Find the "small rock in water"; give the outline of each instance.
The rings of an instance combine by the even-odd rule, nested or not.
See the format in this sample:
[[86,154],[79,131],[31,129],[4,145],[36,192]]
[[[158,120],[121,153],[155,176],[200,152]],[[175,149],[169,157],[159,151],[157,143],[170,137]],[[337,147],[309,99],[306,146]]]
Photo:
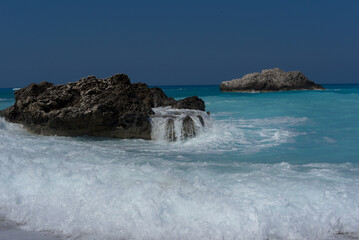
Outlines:
[[220,86],[220,90],[226,92],[248,92],[255,91],[266,92],[277,91],[300,90],[325,90],[322,86],[311,81],[302,73],[298,71],[285,72],[277,68],[264,70],[260,73],[251,73],[246,75],[241,78],[222,82]]

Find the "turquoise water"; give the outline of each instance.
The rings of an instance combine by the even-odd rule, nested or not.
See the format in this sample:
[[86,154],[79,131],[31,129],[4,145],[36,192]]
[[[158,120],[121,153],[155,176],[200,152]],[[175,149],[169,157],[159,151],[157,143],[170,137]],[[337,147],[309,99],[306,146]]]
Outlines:
[[[195,95],[200,97],[206,102],[206,110],[211,112],[212,124],[202,134],[191,140],[172,143],[157,141],[35,136],[28,133],[20,126],[0,120],[0,216],[19,223],[25,229],[33,231],[48,231],[74,239],[296,239],[351,239],[359,235],[359,85],[325,85],[327,91],[298,91],[267,93],[220,93],[218,86],[162,86],[167,95],[178,99]],[[0,89],[0,110],[14,103],[12,89]]]
[[182,98],[187,96],[198,95],[206,102],[207,110],[211,112],[211,117],[217,121],[230,122],[244,131],[248,129],[248,134],[253,133],[251,141],[261,137],[261,130],[273,128],[289,135],[286,141],[270,148],[266,148],[253,154],[245,154],[246,150],[242,148],[240,143],[232,143],[241,151],[232,151],[225,159],[265,163],[288,162],[298,164],[302,164],[318,162],[333,163],[359,163],[359,85],[324,85],[329,90],[323,91],[294,91],[270,93],[221,93],[217,86],[185,86],[163,87],[167,94],[176,98]]

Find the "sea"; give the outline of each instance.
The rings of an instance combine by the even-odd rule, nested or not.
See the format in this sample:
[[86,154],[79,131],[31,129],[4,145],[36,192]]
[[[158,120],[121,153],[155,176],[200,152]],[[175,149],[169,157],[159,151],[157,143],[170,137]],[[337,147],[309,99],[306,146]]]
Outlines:
[[[210,116],[204,129],[195,138],[170,142],[160,138],[153,140],[127,140],[85,137],[40,136],[29,133],[19,125],[7,122],[0,117],[0,239],[74,239],[78,240],[129,239],[251,239],[255,240],[324,239],[359,239],[359,85],[323,85],[328,90],[300,91],[233,93],[220,92],[219,86],[160,86],[168,96],[180,99],[191,96],[199,96],[204,100]],[[0,110],[15,104],[13,89],[0,89]]]

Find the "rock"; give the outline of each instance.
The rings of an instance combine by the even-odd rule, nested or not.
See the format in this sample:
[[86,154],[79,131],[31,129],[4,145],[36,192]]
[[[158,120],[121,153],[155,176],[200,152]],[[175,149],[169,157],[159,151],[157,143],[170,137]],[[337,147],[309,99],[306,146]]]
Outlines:
[[170,118],[169,118],[167,122],[166,129],[166,135],[168,139],[166,139],[170,142],[173,142],[177,140],[177,138],[175,130],[174,119]]
[[[197,115],[197,117],[199,120],[202,126],[205,126],[205,123],[203,117],[201,115]],[[209,115],[208,112],[207,114]]]
[[98,79],[94,76],[90,76],[82,79],[77,82],[60,85],[53,85],[52,83],[44,82],[37,84],[32,84],[15,92],[15,99],[16,101],[14,105],[0,112],[0,116],[4,117],[8,121],[22,124],[30,131],[37,134],[46,135],[77,136],[93,136],[123,138],[134,138],[151,139],[151,127],[150,116],[154,113],[151,108],[165,106],[172,106],[178,108],[186,108],[204,110],[204,102],[197,97],[193,97],[176,102],[173,98],[167,97],[161,89],[157,88],[149,88],[146,84],[142,83],[131,84],[130,80],[126,74],[117,74],[105,79]]
[[298,71],[285,72],[277,68],[273,69],[264,70],[260,73],[251,73],[246,75],[241,78],[222,82],[220,86],[220,91],[231,92],[241,92],[256,91],[267,92],[276,91],[299,90],[325,90],[321,85],[317,84],[312,81],[308,80],[304,74]]
[[194,123],[193,119],[189,116],[186,116],[183,120],[182,125],[182,129],[183,137],[181,138],[186,139],[191,138],[196,136],[195,126]]
[[205,106],[204,101],[196,96],[192,96],[194,97],[189,97],[171,104],[171,105],[173,108],[186,109],[191,109],[205,111]]

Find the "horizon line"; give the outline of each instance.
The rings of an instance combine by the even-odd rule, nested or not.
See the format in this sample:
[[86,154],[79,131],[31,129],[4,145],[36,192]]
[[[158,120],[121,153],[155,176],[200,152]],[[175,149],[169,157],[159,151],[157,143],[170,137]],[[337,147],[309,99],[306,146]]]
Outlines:
[[[146,84],[151,87],[158,87],[167,86],[171,87],[182,86],[220,86],[220,84],[163,84],[165,85],[159,84],[150,84],[144,83]],[[351,83],[345,82],[347,83],[319,83],[317,84],[326,85],[359,85],[359,83]],[[0,87],[0,89],[13,89],[20,88],[18,89],[24,88],[24,87]],[[68,83],[64,83],[60,84],[53,84],[56,85],[61,85],[66,84]],[[134,82],[137,83],[142,83],[144,82]],[[31,83],[26,86],[25,87],[26,87],[33,83]]]

